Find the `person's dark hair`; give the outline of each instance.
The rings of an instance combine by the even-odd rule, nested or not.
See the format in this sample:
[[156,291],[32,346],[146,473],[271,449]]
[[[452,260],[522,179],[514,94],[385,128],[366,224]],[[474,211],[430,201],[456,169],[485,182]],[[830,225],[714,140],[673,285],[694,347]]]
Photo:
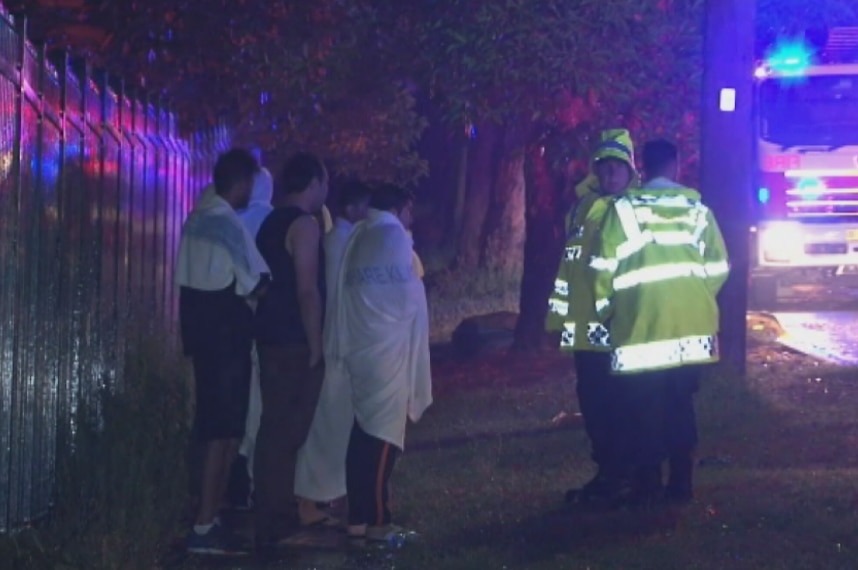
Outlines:
[[408,203],[414,201],[414,196],[412,192],[401,187],[391,184],[383,184],[374,189],[370,203],[370,207],[379,210],[388,211],[397,210],[401,211]]
[[248,180],[252,180],[261,167],[253,155],[245,149],[239,148],[234,148],[220,155],[217,160],[213,172],[213,179],[215,190],[220,196],[229,192],[235,184]]
[[337,205],[341,213],[350,206],[359,204],[363,202],[367,202],[371,199],[372,192],[371,188],[365,184],[357,180],[349,180],[344,183],[338,188],[337,197]]
[[655,140],[645,143],[643,151],[643,164],[646,174],[651,177],[663,173],[667,167],[678,161],[678,148],[672,143],[665,140]]
[[312,154],[302,152],[294,155],[289,159],[283,168],[281,174],[280,187],[282,194],[296,194],[304,192],[311,184],[315,180],[323,181],[326,175],[324,166],[321,160]]

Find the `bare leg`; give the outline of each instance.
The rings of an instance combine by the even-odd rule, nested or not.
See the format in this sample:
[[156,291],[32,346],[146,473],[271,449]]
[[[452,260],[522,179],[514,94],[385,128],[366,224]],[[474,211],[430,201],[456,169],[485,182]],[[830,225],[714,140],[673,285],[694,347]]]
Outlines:
[[200,506],[196,522],[197,525],[208,525],[213,523],[220,509],[221,501],[227,487],[231,463],[237,452],[240,440],[219,440],[208,442],[204,462]]
[[325,526],[338,526],[340,522],[326,512],[318,508],[315,501],[300,497],[298,497],[299,517],[302,525],[307,526],[319,523],[325,521]]

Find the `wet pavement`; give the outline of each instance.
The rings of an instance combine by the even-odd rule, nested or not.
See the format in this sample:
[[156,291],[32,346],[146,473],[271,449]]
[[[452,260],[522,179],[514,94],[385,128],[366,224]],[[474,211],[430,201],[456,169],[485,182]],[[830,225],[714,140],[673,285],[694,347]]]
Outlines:
[[782,344],[790,348],[835,364],[851,366],[858,365],[858,311],[830,311],[828,312],[779,312],[773,313],[786,333],[777,340]]
[[831,276],[780,287],[777,304],[765,311],[776,318],[783,332],[778,341],[789,348],[837,365],[853,366],[858,365],[858,281],[853,277],[846,278]]

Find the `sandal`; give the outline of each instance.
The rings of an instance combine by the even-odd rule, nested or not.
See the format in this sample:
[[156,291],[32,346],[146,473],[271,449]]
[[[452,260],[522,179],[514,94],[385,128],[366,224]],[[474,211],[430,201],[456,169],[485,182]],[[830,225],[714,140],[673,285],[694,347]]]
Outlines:
[[389,525],[380,527],[367,527],[366,539],[371,542],[376,543],[381,543],[396,549],[400,548],[409,543],[417,541],[418,537],[417,533],[405,529],[395,525]]
[[342,526],[339,520],[331,516],[323,515],[322,518],[309,522],[301,522],[301,528],[306,530],[315,529],[337,529]]

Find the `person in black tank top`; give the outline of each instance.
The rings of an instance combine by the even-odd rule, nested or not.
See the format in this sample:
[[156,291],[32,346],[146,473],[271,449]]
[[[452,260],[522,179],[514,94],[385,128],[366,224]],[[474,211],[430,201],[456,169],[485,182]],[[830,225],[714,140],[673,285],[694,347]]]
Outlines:
[[[260,346],[297,345],[308,346],[308,339],[303,320],[298,291],[297,273],[293,256],[285,247],[287,237],[292,226],[297,220],[312,217],[311,213],[298,206],[288,205],[274,210],[266,219],[257,235],[257,246],[271,269],[273,281],[266,296],[260,302],[257,310],[255,327],[256,339]],[[323,314],[325,298],[324,252],[320,243],[317,256],[318,261],[316,283],[321,296]]]
[[327,198],[328,174],[322,162],[314,156],[301,153],[292,157],[284,167],[275,197],[275,209],[264,221],[257,236],[257,246],[271,269],[272,281],[267,294],[258,305],[254,323],[254,331],[259,353],[262,412],[254,465],[256,489],[256,543],[260,547],[270,546],[292,530],[291,526],[297,518],[294,506],[294,481],[297,453],[307,437],[324,377],[324,364],[322,358],[322,330],[325,290],[322,230],[315,217]]

